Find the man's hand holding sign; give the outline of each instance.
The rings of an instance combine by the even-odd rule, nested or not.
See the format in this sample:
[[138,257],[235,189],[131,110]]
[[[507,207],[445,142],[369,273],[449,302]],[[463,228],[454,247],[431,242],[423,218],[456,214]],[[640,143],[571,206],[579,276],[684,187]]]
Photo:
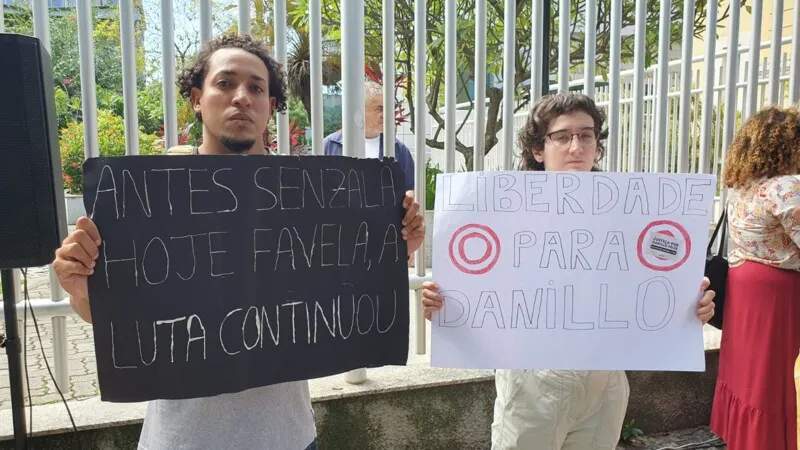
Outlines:
[[424,232],[418,203],[402,188],[402,173],[395,162],[331,157],[288,157],[251,155],[237,158],[226,156],[129,157],[89,159],[85,166],[85,205],[92,219],[82,218],[57,254],[55,265],[62,285],[71,295],[74,309],[93,323],[102,398],[113,401],[137,401],[158,398],[187,398],[239,391],[252,387],[340,373],[353,368],[405,364],[408,350],[408,295],[407,256],[420,245]]
[[715,185],[714,176],[617,173],[543,173],[497,172],[440,175],[437,182],[434,264],[438,284],[426,283],[424,297],[427,316],[432,318],[432,364],[439,367],[589,370],[705,370],[700,321],[706,322],[713,314],[713,292],[701,297],[697,290],[709,286],[702,274]]

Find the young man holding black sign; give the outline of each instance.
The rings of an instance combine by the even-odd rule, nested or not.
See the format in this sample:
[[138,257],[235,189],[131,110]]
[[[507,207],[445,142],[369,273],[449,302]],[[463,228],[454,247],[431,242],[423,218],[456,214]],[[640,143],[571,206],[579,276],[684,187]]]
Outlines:
[[[155,450],[180,448],[203,449],[234,448],[251,448],[299,450],[316,448],[316,433],[307,382],[301,381],[256,388],[237,393],[182,400],[158,400],[150,402],[139,443],[139,449]],[[284,112],[286,108],[286,90],[283,69],[269,54],[265,44],[248,36],[225,35],[206,43],[198,55],[196,63],[184,72],[180,80],[182,94],[189,98],[203,127],[203,144],[193,152],[200,154],[265,154],[264,133],[273,111]],[[56,253],[54,268],[61,284],[70,295],[71,305],[78,315],[89,323],[92,319],[89,300],[88,277],[93,273],[102,240],[97,228],[91,219],[83,217],[76,222],[76,230],[69,235]],[[408,192],[403,204],[406,211],[402,232],[410,255],[421,245],[424,234],[422,216],[418,214],[419,205],[413,198],[413,192]]]

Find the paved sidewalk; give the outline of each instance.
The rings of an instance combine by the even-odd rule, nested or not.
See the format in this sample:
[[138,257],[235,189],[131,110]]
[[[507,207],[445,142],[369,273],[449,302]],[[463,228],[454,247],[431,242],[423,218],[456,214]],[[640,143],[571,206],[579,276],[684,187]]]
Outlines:
[[[51,316],[36,315],[42,345],[40,346],[34,323],[30,314],[27,315],[27,337],[23,334],[24,330],[20,328],[20,338],[26,338],[28,376],[30,383],[30,393],[34,406],[62,401],[47,368],[45,358],[51,370],[55,370],[52,349],[52,327]],[[84,322],[75,315],[67,316],[68,355],[70,382],[69,390],[63,393],[66,400],[84,398],[99,395],[97,382],[92,325]],[[28,270],[28,288],[30,299],[45,299],[50,297],[47,268],[33,268]],[[8,362],[4,350],[0,359],[0,409],[11,408],[8,373]],[[18,319],[23,320],[24,316],[20,314]]]
[[[68,392],[63,392],[65,399],[76,399],[99,395],[97,381],[92,326],[82,321],[76,316],[68,316],[67,321],[68,353],[70,384]],[[37,316],[37,321],[42,343],[41,348],[31,316],[28,316],[27,337],[27,368],[33,405],[45,404],[62,401],[44,362],[46,358],[51,370],[55,370],[52,349],[52,339],[51,335],[52,325],[50,318]],[[3,351],[0,361],[0,409],[11,408],[7,359]]]

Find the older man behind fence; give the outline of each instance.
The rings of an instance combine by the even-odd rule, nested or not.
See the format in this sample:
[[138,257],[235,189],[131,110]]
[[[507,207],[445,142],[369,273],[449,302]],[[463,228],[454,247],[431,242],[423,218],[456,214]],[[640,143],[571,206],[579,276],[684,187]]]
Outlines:
[[[383,117],[384,111],[382,86],[374,82],[368,81],[365,85],[365,157],[370,158],[377,158],[382,159],[384,155],[383,146]],[[414,162],[409,149],[399,140],[395,138],[395,158],[400,164],[404,171],[405,176],[406,190],[414,189]],[[341,130],[326,137],[323,144],[325,155],[343,155],[342,132]]]

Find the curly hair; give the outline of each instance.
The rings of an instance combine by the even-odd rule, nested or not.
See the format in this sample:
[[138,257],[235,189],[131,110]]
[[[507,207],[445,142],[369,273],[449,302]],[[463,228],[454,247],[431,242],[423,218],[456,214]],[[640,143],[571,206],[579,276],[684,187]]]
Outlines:
[[[190,100],[192,88],[202,89],[210,58],[218,50],[229,48],[238,48],[257,56],[266,65],[268,72],[268,81],[269,95],[276,100],[275,112],[285,112],[287,108],[287,83],[283,67],[271,56],[265,43],[248,35],[223,34],[205,43],[197,55],[195,63],[184,69],[178,80],[181,95]],[[196,116],[198,121],[202,122],[202,115],[197,111]]]
[[[592,117],[596,128],[600,130],[597,151],[598,155],[595,162],[599,162],[606,151],[602,141],[608,137],[608,131],[603,129],[605,118],[604,112],[597,107],[593,99],[583,94],[567,92],[563,92],[543,97],[534,104],[529,114],[528,119],[518,137],[518,144],[521,150],[520,170],[526,170],[541,171],[545,170],[544,164],[537,161],[534,156],[534,150],[544,150],[544,142],[550,123],[561,115],[579,111],[584,112]],[[594,167],[593,171],[600,170]]]
[[724,183],[726,187],[739,188],[764,177],[770,178],[781,175],[792,175],[800,173],[800,111],[795,107],[784,108],[777,106],[772,106],[757,113],[747,120],[738,131],[728,150],[725,163]]

